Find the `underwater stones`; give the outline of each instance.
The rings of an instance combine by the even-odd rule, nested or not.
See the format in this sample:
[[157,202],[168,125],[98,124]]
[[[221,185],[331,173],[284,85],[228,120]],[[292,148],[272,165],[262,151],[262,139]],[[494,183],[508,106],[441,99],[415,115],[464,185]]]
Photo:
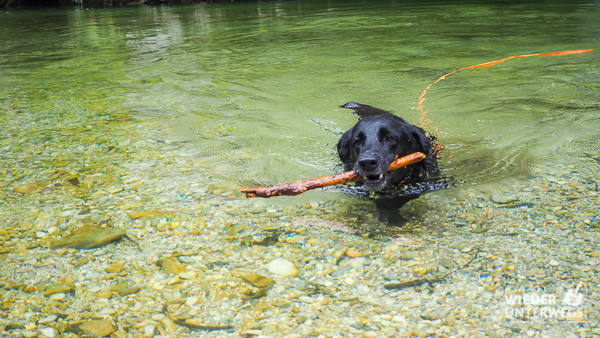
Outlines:
[[130,219],[134,220],[138,219],[149,220],[147,219],[157,218],[162,216],[165,214],[163,211],[155,210],[146,210],[144,211],[134,211],[127,213]]
[[55,328],[51,327],[44,327],[39,330],[41,334],[45,337],[50,338],[55,338],[58,332]]
[[49,296],[50,299],[56,301],[61,301],[65,299],[66,298],[66,294],[61,292],[59,293],[55,293]]
[[446,258],[445,257],[440,259],[440,264],[446,268],[448,269],[454,266],[454,261],[452,259]]
[[359,284],[356,289],[359,294],[362,295],[367,295],[370,291],[368,286],[364,284]]
[[165,274],[172,274],[177,275],[188,271],[186,267],[178,263],[174,260],[170,258],[165,258],[161,260],[163,261],[159,261],[162,269]]
[[362,252],[355,248],[348,248],[345,253],[348,257],[357,258],[357,257],[361,257],[363,254]]
[[242,279],[252,285],[256,287],[264,288],[269,286],[273,283],[274,283],[273,279],[270,278],[259,274],[253,273],[248,273],[250,274],[245,274],[241,276]]
[[74,283],[70,282],[58,282],[60,283],[55,283],[47,285],[45,290],[43,292],[45,296],[50,296],[54,294],[63,293],[67,293],[71,291],[75,287]]
[[120,288],[118,290],[119,295],[124,296],[134,294],[139,292],[140,290],[141,292],[141,287],[136,285],[137,286],[128,286]]
[[15,187],[14,190],[17,193],[25,195],[40,192],[46,188],[47,186],[46,184],[36,183],[30,183],[32,184],[28,184]]
[[227,235],[235,235],[235,234],[240,232],[247,228],[249,226],[246,224],[237,223],[235,224],[230,225],[232,226],[227,227],[226,232]]
[[114,325],[111,321],[105,320],[91,320],[86,322],[79,326],[79,330],[97,337],[104,337],[109,335],[115,331],[116,329]]
[[[375,220],[368,224],[370,209],[348,202],[320,201],[317,209],[290,197],[291,207],[279,207],[274,199],[260,206],[231,194],[231,166],[216,174],[202,159],[184,156],[185,144],[168,149],[163,141],[138,143],[134,138],[161,139],[155,135],[131,134],[133,149],[125,160],[117,149],[106,156],[89,151],[69,163],[66,169],[77,170],[77,181],[69,182],[66,173],[39,194],[17,194],[13,188],[33,181],[42,184],[57,171],[45,167],[44,159],[23,177],[8,164],[0,170],[0,222],[0,321],[0,330],[6,327],[5,335],[44,337],[40,330],[47,325],[57,328],[56,337],[97,336],[118,328],[107,336],[112,338],[153,336],[254,335],[397,337],[417,333],[422,336],[481,336],[481,325],[491,325],[488,336],[511,336],[510,324],[501,324],[506,303],[502,295],[534,291],[542,285],[560,300],[577,279],[587,283],[582,325],[573,328],[568,321],[556,320],[547,328],[535,318],[524,320],[522,333],[534,330],[538,336],[587,335],[600,332],[595,326],[599,295],[589,289],[596,279],[600,256],[593,244],[598,242],[597,194],[585,178],[598,181],[597,169],[585,171],[578,177],[558,177],[566,185],[534,179],[531,187],[505,185],[477,190],[466,198],[453,190],[426,195],[406,208],[407,228],[399,229],[381,228]],[[84,224],[125,229],[139,241],[140,249],[132,245],[110,246],[89,252],[70,249],[48,250],[45,243]],[[522,200],[535,201],[535,207],[510,209],[491,201],[491,190],[511,192]],[[417,279],[430,279],[450,273],[444,282],[422,285],[395,292],[384,292],[381,286],[390,281],[401,283]],[[266,265],[277,257],[285,257],[303,277],[279,278]],[[70,327],[74,317],[81,324],[103,318],[115,327],[95,334]],[[43,296],[51,281],[63,281],[66,276],[76,281],[73,289]],[[232,325],[219,333],[182,325],[186,319],[197,326]],[[472,247],[484,250],[464,268],[473,256]],[[111,131],[111,137],[121,138],[123,134]],[[50,163],[62,157],[50,154]],[[137,132],[147,133],[145,123]],[[166,306],[171,317],[160,311]],[[556,216],[546,220],[547,212]],[[69,137],[59,142],[69,144]],[[121,283],[126,273],[128,282]]]
[[277,258],[269,263],[267,266],[267,270],[272,273],[279,276],[288,277],[293,276],[297,276],[299,272],[293,263],[283,258]]
[[493,203],[500,204],[507,204],[512,203],[519,202],[519,198],[513,194],[497,192],[493,192],[491,196],[491,200]]
[[99,247],[119,240],[126,236],[126,231],[119,228],[102,228],[89,224],[73,231],[70,235],[59,240],[51,244],[50,248],[55,249],[65,247],[79,249],[89,249]]

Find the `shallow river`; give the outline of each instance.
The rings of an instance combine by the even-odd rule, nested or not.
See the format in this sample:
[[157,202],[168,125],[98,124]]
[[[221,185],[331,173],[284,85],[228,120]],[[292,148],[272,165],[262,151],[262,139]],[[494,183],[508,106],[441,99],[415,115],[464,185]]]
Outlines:
[[318,2],[283,1],[266,3],[105,9],[79,9],[12,10],[1,12],[0,77],[0,105],[35,115],[68,115],[90,112],[130,111],[137,120],[165,119],[174,129],[169,141],[183,143],[205,169],[227,185],[238,186],[279,183],[328,175],[338,169],[334,147],[341,133],[355,123],[356,117],[338,106],[351,100],[387,109],[418,125],[427,120],[425,128],[438,135],[446,148],[441,165],[461,186],[501,181],[504,177],[527,178],[535,167],[550,161],[561,161],[561,156],[584,156],[585,152],[597,153],[600,122],[600,50],[578,54],[514,58],[489,67],[461,70],[430,86],[420,111],[417,101],[427,86],[451,71],[516,55],[600,48],[600,7],[596,1],[509,3],[486,2],[441,4],[437,2],[384,1],[378,2],[340,1]]

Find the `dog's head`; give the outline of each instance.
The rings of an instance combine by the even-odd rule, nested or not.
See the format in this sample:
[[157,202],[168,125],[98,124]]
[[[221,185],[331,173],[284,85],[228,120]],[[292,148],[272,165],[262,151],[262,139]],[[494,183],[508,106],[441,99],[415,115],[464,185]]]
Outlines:
[[351,109],[361,118],[352,128],[344,133],[338,143],[338,154],[344,165],[344,170],[354,170],[363,178],[363,182],[366,188],[372,191],[380,191],[389,184],[398,183],[415,174],[415,171],[424,171],[423,164],[415,164],[406,168],[388,172],[388,167],[395,158],[405,156],[415,152],[421,152],[428,155],[432,148],[430,140],[422,129],[410,124],[403,119],[394,115],[387,111],[354,102],[350,102],[340,107]]

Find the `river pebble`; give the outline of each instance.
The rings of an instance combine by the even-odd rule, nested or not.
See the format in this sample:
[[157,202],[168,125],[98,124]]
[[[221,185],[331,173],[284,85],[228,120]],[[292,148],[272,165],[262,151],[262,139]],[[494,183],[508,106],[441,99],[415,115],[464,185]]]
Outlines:
[[293,263],[283,258],[277,258],[269,263],[267,266],[267,270],[275,275],[287,277],[294,276],[298,275],[299,271],[298,270]]
[[57,331],[55,328],[49,327],[44,327],[39,330],[42,336],[50,338],[53,338],[57,336]]

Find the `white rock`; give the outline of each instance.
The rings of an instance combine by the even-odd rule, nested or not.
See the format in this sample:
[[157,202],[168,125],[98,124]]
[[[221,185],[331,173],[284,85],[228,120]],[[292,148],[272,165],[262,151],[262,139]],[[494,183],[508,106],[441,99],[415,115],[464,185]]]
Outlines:
[[267,270],[272,273],[279,276],[297,276],[299,272],[297,268],[295,267],[293,263],[283,258],[277,258],[269,263],[267,266]]
[[357,292],[362,295],[365,295],[369,293],[369,287],[367,285],[363,284],[359,284],[357,287]]
[[149,338],[154,337],[155,324],[148,324],[144,326],[144,336]]
[[404,316],[400,315],[396,315],[391,319],[395,322],[403,324],[406,324],[406,320]]
[[50,338],[56,337],[57,331],[57,330],[51,327],[40,328],[40,333],[44,336]]
[[28,338],[34,338],[38,336],[37,332],[29,330],[27,330],[22,333],[23,337]]
[[57,316],[53,314],[47,317],[43,318],[38,321],[39,324],[45,324],[50,322],[54,322],[57,318]]
[[549,261],[548,264],[552,266],[558,266],[560,263],[557,261],[553,259]]
[[194,296],[190,296],[192,297],[187,297],[185,303],[187,306],[191,306],[197,303],[199,298]]
[[66,296],[65,293],[55,293],[57,294],[52,294],[50,297],[50,299],[57,301],[59,301],[65,299]]
[[355,269],[359,269],[362,268],[365,263],[365,258],[361,257],[359,257],[354,259],[350,262],[350,266]]

